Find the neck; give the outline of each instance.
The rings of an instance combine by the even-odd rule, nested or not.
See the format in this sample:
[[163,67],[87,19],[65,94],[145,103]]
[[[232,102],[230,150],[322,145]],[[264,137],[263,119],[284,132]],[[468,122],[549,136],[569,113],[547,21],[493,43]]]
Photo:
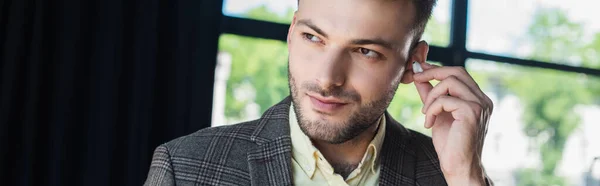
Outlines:
[[[343,143],[339,144],[333,144],[322,141],[312,140],[313,144],[322,154],[332,166],[337,173],[341,173],[343,177],[346,177],[349,173],[356,168],[362,159],[370,143],[374,137],[377,131],[379,124],[377,119],[376,123],[372,124],[369,128],[354,138]],[[342,174],[346,172],[348,173],[346,175]],[[348,169],[350,172],[347,172]]]

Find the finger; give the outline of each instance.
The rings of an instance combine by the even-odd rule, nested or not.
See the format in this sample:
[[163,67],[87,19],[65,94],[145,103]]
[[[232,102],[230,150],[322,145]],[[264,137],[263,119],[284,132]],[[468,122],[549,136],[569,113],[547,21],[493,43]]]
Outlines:
[[[425,112],[425,115],[431,117],[430,115],[437,116],[445,112],[451,113],[454,120],[458,121],[462,121],[466,123],[476,123],[477,118],[481,112],[481,107],[479,104],[454,97],[448,96],[440,96],[429,106]],[[426,128],[430,128],[433,127],[434,121],[428,121],[425,125]]]
[[424,72],[417,74],[413,76],[413,81],[418,82],[425,81],[429,81],[433,79],[440,80],[444,79],[450,76],[454,76],[461,81],[467,85],[471,90],[471,92],[475,93],[480,98],[482,105],[488,108],[493,108],[493,103],[489,97],[483,93],[483,92],[475,81],[463,67],[445,67],[437,68],[440,66],[429,64],[423,65]]
[[437,115],[425,115],[425,120],[424,127],[428,129],[432,127],[433,126],[435,121],[437,117]]
[[[422,102],[425,103],[427,96],[433,87],[431,83],[427,81],[421,82],[415,82],[413,81],[415,85],[420,97]],[[439,67],[440,66],[430,64],[428,63],[418,63],[421,64],[421,68],[425,70],[431,69]],[[415,74],[412,69],[414,67],[410,66],[411,70],[408,72],[410,76],[411,74],[413,79],[414,77],[414,75],[419,74],[421,73],[417,73]]]
[[420,97],[422,102],[425,103],[427,96],[429,93],[433,88],[432,84],[428,82],[414,82],[415,86]]
[[424,106],[422,110],[423,114],[428,107],[436,98],[440,96],[449,94],[454,97],[457,97],[462,99],[479,103],[481,102],[478,96],[466,85],[462,81],[458,80],[456,76],[450,76],[439,83],[435,86],[433,88],[429,93],[425,102],[424,101]]
[[435,68],[439,68],[440,66],[434,64],[428,63],[424,62],[426,63],[420,63],[422,64],[422,68],[423,70],[427,70]]
[[458,79],[462,81],[470,88],[474,91],[476,90],[480,90],[479,86],[476,83],[463,67],[441,67],[439,68],[435,68],[425,69],[424,72],[420,73],[414,75],[413,78],[415,82],[427,82],[435,79],[436,80],[441,81],[452,75],[457,77]]

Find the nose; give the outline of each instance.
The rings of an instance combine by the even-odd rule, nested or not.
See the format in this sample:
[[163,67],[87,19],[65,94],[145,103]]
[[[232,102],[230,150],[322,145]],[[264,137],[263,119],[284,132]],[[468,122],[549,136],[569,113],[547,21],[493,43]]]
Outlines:
[[313,70],[317,71],[316,81],[323,90],[330,90],[336,87],[340,87],[344,85],[347,77],[347,72],[348,66],[345,54],[343,50],[331,50],[328,52],[326,52],[322,59],[321,63],[316,67],[318,68]]

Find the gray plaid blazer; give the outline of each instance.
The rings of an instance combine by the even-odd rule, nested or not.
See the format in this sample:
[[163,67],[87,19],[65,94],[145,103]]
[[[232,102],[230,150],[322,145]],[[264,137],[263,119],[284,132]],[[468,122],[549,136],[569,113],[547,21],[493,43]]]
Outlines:
[[[233,125],[202,129],[194,133],[171,141],[156,148],[145,185],[253,185],[257,186],[276,185],[293,185],[292,170],[292,146],[288,118],[292,98],[288,97],[267,110],[260,119]],[[405,128],[386,113],[386,133],[379,162],[381,167],[379,181],[379,185],[447,185],[440,168],[439,162],[430,137]]]

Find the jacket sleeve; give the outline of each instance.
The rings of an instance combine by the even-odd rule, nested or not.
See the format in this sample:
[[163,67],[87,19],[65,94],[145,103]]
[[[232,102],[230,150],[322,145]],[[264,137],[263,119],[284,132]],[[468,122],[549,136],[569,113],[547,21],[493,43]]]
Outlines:
[[155,149],[147,178],[143,186],[175,186],[175,180],[172,163],[171,162],[171,157],[167,148],[163,144]]

